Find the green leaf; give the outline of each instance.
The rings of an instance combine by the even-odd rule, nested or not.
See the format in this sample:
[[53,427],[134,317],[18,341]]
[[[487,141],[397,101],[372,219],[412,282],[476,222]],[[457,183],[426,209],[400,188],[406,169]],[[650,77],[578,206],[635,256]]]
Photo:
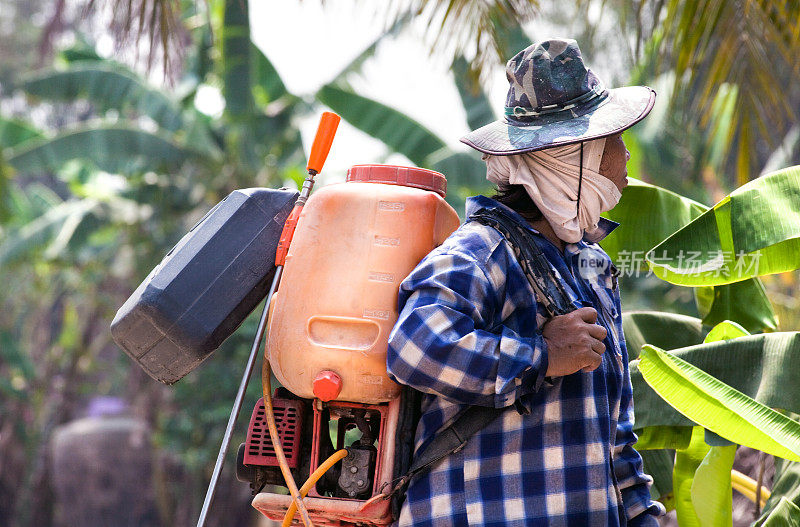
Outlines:
[[52,208],[39,217],[7,234],[0,243],[0,267],[21,260],[27,260],[31,253],[43,250],[57,232],[69,231],[64,236],[71,235],[77,227],[74,220],[83,218],[97,206],[97,202],[93,200],[76,200],[63,203]]
[[[756,401],[674,355],[646,344],[642,351],[639,367],[645,380],[661,397],[691,420],[731,441],[792,460],[800,460],[800,425],[776,411]],[[743,338],[723,342],[723,344],[736,344],[747,339]],[[728,356],[727,360],[731,361],[734,357]]]
[[643,345],[648,344],[654,345],[667,350],[686,347],[702,343],[704,331],[701,320],[694,317],[678,314],[654,311],[633,311],[623,313],[623,328],[629,360],[637,358]]
[[451,69],[455,77],[456,86],[460,96],[462,104],[466,112],[467,123],[470,129],[474,130],[496,120],[493,106],[484,92],[478,80],[477,73],[472,71],[468,62],[463,56],[458,56],[453,62]]
[[800,527],[800,507],[784,497],[781,497],[779,503],[762,524],[765,527]]
[[97,53],[93,44],[89,42],[83,34],[79,33],[76,36],[76,42],[71,46],[59,52],[59,58],[68,63],[86,61],[108,61]]
[[[793,510],[782,502],[789,501],[797,508],[800,504],[800,463],[788,461],[780,458],[774,458],[774,464],[775,470],[771,492],[771,496],[767,501],[761,516],[755,524],[756,526],[767,525],[765,522],[774,512],[777,518],[782,518],[786,510]],[[787,524],[776,523],[775,525],[785,525]],[[775,512],[781,509],[781,512]],[[793,418],[797,418],[796,414]]]
[[703,527],[692,502],[692,484],[697,470],[710,448],[704,441],[703,427],[693,427],[691,438],[688,448],[677,452],[673,472],[673,486],[675,497],[675,504],[678,522],[681,527]]
[[13,147],[30,140],[42,137],[43,133],[30,124],[20,121],[11,119],[7,119],[0,117],[0,149]]
[[51,139],[29,142],[8,152],[8,163],[20,172],[31,173],[55,172],[71,159],[82,159],[93,162],[98,169],[116,173],[137,170],[167,171],[176,169],[189,158],[199,154],[179,145],[165,135],[147,132],[131,125],[101,125],[87,127],[63,133]]
[[251,43],[248,1],[226,0],[224,6],[223,26],[221,34],[223,90],[223,94],[226,103],[225,112],[235,118],[245,117],[251,114],[254,106],[251,77],[251,53],[254,48]]
[[429,156],[426,161],[428,167],[445,175],[449,186],[488,187],[486,176],[486,165],[481,161],[479,156],[470,152],[455,152],[446,147]]
[[714,326],[704,339],[704,343],[708,343],[733,339],[750,335],[748,331],[739,324],[730,320],[726,320]]
[[611,210],[603,215],[621,225],[601,242],[603,248],[621,269],[644,269],[645,254],[662,241],[708,210],[707,206],[666,189],[637,180],[629,178],[629,185],[623,190],[620,202]]
[[793,167],[765,175],[741,187],[657,246],[647,256],[647,260],[656,275],[665,280],[679,285],[700,286],[727,284],[754,277],[794,270],[800,266],[800,168]]
[[693,427],[689,426],[649,426],[638,432],[638,440],[635,446],[637,451],[667,449],[676,450],[683,450],[689,447]]
[[500,56],[509,58],[533,43],[531,39],[525,32],[519,22],[521,19],[493,16],[492,21],[493,26],[496,33],[496,38]]
[[475,152],[454,152],[449,147],[445,147],[427,157],[424,165],[445,175],[448,182],[446,200],[463,218],[466,197],[478,194],[490,194],[491,186],[485,177],[486,173],[486,166]]
[[28,94],[51,101],[74,101],[78,99],[85,99],[96,105],[102,111],[112,110],[123,111],[129,109],[140,115],[147,115],[166,130],[175,131],[182,127],[183,123],[180,106],[166,95],[164,91],[149,87],[143,79],[126,68],[112,63],[98,63],[93,62],[76,64],[64,71],[50,71],[38,74],[23,81],[21,86]]
[[384,143],[393,151],[404,155],[418,166],[424,166],[428,156],[446,146],[441,139],[422,125],[404,114],[383,104],[329,84],[322,87],[316,95],[319,100],[341,116],[345,120],[360,130]]
[[732,523],[732,495],[731,474],[737,447],[733,446],[712,446],[695,472],[691,488],[691,500],[700,523],[704,527],[730,527]]
[[[720,381],[770,407],[796,412],[800,411],[800,334],[793,332],[778,332],[749,336],[727,341],[704,344],[673,350],[672,354],[715,377]],[[635,402],[636,429],[651,426],[692,426],[694,421],[683,416],[656,394],[643,378],[637,361],[632,361],[630,370]]]
[[253,88],[255,97],[262,106],[274,101],[287,94],[288,92],[282,80],[273,65],[261,50],[252,44],[251,55],[254,63],[253,80],[254,83]]
[[[629,178],[629,184],[623,192],[619,205],[604,215],[622,224],[600,243],[622,272],[632,275],[645,269],[645,256],[655,246],[708,210],[707,206],[660,187]],[[698,310],[703,314],[703,322],[707,325],[713,325],[726,319],[736,320],[752,331],[773,330],[777,328],[777,318],[760,282],[754,279],[734,285],[728,285],[706,290],[698,294]],[[656,248],[655,254],[661,254]]]
[[735,320],[750,332],[776,330],[778,326],[778,320],[771,303],[765,292],[764,285],[758,277],[726,285],[702,287],[695,288],[696,301],[702,317],[703,324],[713,326],[725,320]]
[[[653,477],[654,481],[650,490],[652,498],[661,501],[669,511],[674,509],[673,478],[674,457],[673,453],[664,449],[658,450],[643,450],[639,452],[642,458],[644,467],[644,473]],[[640,449],[637,443],[636,448]]]

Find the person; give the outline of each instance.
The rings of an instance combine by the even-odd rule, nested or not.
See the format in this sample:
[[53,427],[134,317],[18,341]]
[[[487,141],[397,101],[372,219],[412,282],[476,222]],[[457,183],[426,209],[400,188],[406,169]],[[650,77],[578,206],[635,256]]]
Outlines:
[[575,310],[551,317],[502,232],[479,221],[468,221],[420,263],[401,284],[399,298],[400,316],[390,336],[387,365],[391,378],[423,392],[422,412],[415,441],[415,455],[423,451],[435,435],[472,405],[508,408],[474,435],[461,448],[411,480],[397,524],[401,526],[542,526],[654,526],[665,508],[650,497],[651,478],[643,473],[641,456],[634,450],[633,405],[615,267],[597,243],[617,225],[599,215],[616,205],[627,182],[625,165],[629,157],[620,133],[645,117],[654,105],[655,91],[643,86],[606,89],[595,74],[585,67],[576,41],[555,38],[531,45],[508,61],[506,72],[510,84],[504,118],[470,133],[461,140],[484,154],[488,179],[498,187],[495,197],[476,196],[467,201],[467,216],[498,213],[518,226],[540,249]]

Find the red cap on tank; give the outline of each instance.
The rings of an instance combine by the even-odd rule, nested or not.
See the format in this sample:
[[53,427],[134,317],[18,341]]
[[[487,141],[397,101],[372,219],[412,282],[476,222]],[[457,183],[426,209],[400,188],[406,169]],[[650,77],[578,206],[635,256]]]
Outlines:
[[316,397],[325,402],[333,400],[337,397],[341,391],[342,381],[338,374],[329,370],[323,370],[317,374],[313,382],[313,392]]
[[347,182],[371,182],[407,186],[432,191],[445,198],[447,183],[444,175],[435,171],[421,168],[390,165],[371,164],[369,165],[356,165],[348,169]]

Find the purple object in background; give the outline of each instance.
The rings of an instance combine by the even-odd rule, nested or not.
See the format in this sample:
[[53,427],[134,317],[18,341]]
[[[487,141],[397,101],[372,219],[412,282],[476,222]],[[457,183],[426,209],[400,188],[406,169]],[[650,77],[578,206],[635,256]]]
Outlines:
[[122,398],[111,396],[98,396],[91,399],[87,408],[86,415],[88,417],[116,416],[126,413],[128,409],[127,403]]

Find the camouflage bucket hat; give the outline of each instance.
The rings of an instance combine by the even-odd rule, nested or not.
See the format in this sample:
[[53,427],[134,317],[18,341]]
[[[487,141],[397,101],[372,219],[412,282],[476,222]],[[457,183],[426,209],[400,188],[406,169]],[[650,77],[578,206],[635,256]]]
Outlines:
[[652,109],[655,99],[655,91],[645,85],[607,89],[594,73],[585,67],[576,41],[569,39],[551,39],[534,44],[521,51],[507,63],[506,74],[510,84],[505,106],[505,117],[467,134],[460,141],[484,153],[495,155],[511,155],[591,140],[616,134],[632,126],[644,118]]

